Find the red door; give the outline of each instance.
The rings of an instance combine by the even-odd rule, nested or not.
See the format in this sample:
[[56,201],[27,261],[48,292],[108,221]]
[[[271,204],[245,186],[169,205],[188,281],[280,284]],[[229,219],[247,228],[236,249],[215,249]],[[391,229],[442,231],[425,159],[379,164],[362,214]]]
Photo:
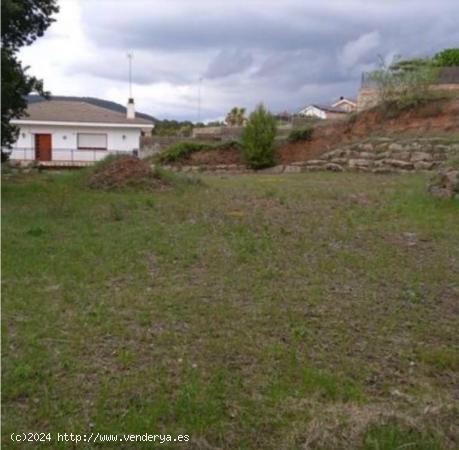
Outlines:
[[41,161],[52,161],[52,143],[51,134],[35,134],[35,154],[36,160]]

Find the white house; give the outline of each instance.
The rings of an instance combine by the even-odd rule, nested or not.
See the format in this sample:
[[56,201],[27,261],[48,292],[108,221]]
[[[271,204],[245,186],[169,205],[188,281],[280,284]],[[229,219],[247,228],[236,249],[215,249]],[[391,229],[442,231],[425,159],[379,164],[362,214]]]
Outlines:
[[333,106],[316,105],[312,104],[302,109],[297,113],[300,115],[310,117],[316,117],[322,119],[330,119],[343,117],[347,113],[340,108],[332,107]]
[[349,113],[357,110],[357,102],[353,100],[344,97],[340,97],[340,99],[336,102],[331,105],[332,107],[341,109],[344,111]]
[[340,97],[340,99],[331,105],[322,105],[312,104],[302,109],[297,113],[300,115],[312,117],[316,117],[322,119],[329,119],[342,118],[347,113],[354,112],[357,108],[357,104],[352,100],[348,99],[344,97]]
[[140,137],[145,132],[149,133],[154,126],[152,121],[144,118],[136,117],[133,99],[129,99],[125,113],[92,104],[82,98],[74,100],[63,100],[57,99],[45,100],[29,103],[26,115],[11,121],[20,128],[18,138],[12,148],[10,159],[24,163],[37,162],[41,165],[48,166],[86,165],[102,159],[110,153],[131,153],[140,148]]

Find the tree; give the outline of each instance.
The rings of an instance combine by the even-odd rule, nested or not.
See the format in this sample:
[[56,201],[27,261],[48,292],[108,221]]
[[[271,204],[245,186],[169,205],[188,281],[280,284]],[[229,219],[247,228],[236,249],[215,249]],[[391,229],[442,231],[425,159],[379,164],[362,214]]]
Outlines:
[[[42,95],[48,96],[49,94],[43,90],[43,85],[42,81],[26,73],[28,68],[23,66],[17,58],[17,53],[22,46],[30,45],[39,37],[43,35],[45,31],[54,20],[51,15],[58,12],[57,0],[1,0],[1,60],[2,68],[1,72],[2,78],[1,94],[2,98],[1,113],[1,148],[10,146],[17,138],[18,129],[10,123],[11,119],[21,116],[27,107],[26,97],[31,91],[36,91]],[[5,156],[2,149],[2,161]]]
[[246,120],[245,117],[246,108],[241,108],[235,107],[231,109],[231,110],[227,115],[225,121],[229,126],[242,126]]
[[454,66],[459,66],[459,48],[452,48],[448,49],[445,49],[439,52],[433,57],[432,61],[435,66],[443,67]]
[[274,157],[274,141],[276,134],[276,120],[261,103],[250,115],[242,135],[243,151],[243,155],[247,165],[252,168],[259,169],[272,166]]

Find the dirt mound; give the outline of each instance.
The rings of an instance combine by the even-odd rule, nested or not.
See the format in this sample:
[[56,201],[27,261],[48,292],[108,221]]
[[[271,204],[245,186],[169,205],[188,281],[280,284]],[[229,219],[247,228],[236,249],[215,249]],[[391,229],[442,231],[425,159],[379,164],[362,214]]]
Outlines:
[[89,178],[88,182],[88,186],[93,189],[106,190],[110,190],[129,187],[137,187],[145,189],[152,189],[156,190],[164,188],[167,184],[155,173],[147,162],[130,156],[120,157],[108,161],[100,163]]

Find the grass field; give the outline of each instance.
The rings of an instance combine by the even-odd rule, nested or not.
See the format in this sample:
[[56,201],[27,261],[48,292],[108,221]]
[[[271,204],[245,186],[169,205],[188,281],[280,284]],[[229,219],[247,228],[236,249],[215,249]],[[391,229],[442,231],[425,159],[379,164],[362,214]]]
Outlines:
[[[3,180],[2,260],[3,304],[2,432],[4,448],[46,448],[37,444],[11,445],[11,432],[142,433],[190,434],[191,442],[170,447],[201,449],[354,449],[376,450],[458,448],[459,352],[459,202],[429,198],[423,176],[310,173],[295,175],[204,178],[204,184],[153,194],[130,192],[96,192],[81,188],[81,173],[16,175]],[[137,444],[101,444],[99,448],[143,448]],[[90,445],[70,446],[53,442],[53,448],[94,448]]]

